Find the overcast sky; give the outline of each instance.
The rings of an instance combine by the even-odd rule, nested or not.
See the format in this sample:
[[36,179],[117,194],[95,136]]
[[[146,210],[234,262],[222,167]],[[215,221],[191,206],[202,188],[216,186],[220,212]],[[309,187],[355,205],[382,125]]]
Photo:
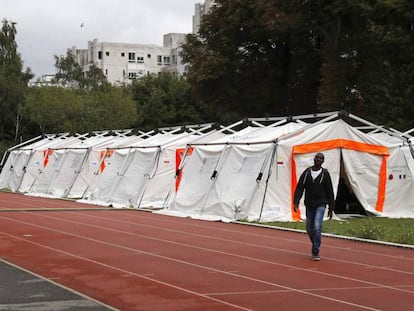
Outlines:
[[67,48],[74,47],[86,49],[88,41],[96,39],[102,42],[114,42],[152,44],[163,45],[163,35],[169,33],[192,33],[192,19],[195,3],[204,3],[204,0],[0,0],[0,17],[2,22],[5,18],[10,22],[16,22],[18,51],[21,55],[25,68],[30,67],[33,73],[38,77],[44,74],[55,74],[54,55],[65,55]]

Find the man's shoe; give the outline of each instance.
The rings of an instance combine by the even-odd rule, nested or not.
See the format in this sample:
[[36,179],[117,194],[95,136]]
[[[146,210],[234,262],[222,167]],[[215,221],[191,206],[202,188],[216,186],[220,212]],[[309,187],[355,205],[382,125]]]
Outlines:
[[312,258],[313,261],[320,261],[320,257],[318,255],[314,255]]

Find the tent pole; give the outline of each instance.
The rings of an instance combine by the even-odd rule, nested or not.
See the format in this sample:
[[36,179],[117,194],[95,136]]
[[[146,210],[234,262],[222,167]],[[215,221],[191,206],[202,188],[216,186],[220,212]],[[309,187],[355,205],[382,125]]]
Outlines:
[[[137,208],[140,208],[141,203],[147,188],[151,179],[154,177],[158,170],[160,157],[162,151],[161,146],[159,146],[154,158],[153,159],[151,165],[151,166],[148,171],[144,176],[148,177],[147,180],[142,187],[141,193],[139,198],[137,202]],[[150,171],[153,170],[153,172]]]
[[265,190],[264,190],[262,202],[260,212],[258,221],[260,222],[262,216],[265,200],[268,187],[269,181],[274,163],[274,159],[276,158],[277,150],[277,140],[276,140],[272,143],[274,143],[269,167],[265,185]]
[[116,176],[111,188],[110,193],[109,191],[109,196],[106,201],[108,203],[110,202],[113,196],[114,191],[117,189],[122,178],[124,177],[125,173],[125,172],[130,165],[132,160],[130,161],[129,161],[131,156],[132,148],[129,148],[128,152],[126,155],[121,167],[117,173],[117,176]]
[[35,150],[31,149],[30,155],[28,157],[24,165],[23,169],[23,173],[19,180],[18,185],[15,190],[17,192],[19,191],[19,187],[20,188],[23,181],[24,177],[27,172],[27,166],[29,165],[30,161],[32,158],[35,152]]
[[170,201],[170,197],[172,193],[175,193],[175,190],[173,190],[176,186],[176,181],[182,170],[184,166],[185,162],[187,158],[188,151],[191,147],[191,144],[187,144],[182,157],[175,173],[174,178],[174,184],[173,182],[169,190],[166,196],[163,204],[162,209],[168,209],[169,201]]
[[253,200],[256,192],[257,192],[261,181],[264,174],[263,173],[266,167],[266,165],[271,165],[269,161],[273,161],[270,159],[274,159],[273,156],[274,150],[274,146],[272,146],[270,151],[268,151],[264,160],[261,167],[259,174],[256,178],[256,187],[254,187],[254,188],[251,195],[250,194],[249,199],[247,203],[245,204],[246,208],[245,215],[248,214],[249,207],[250,207]]
[[225,158],[227,157],[230,152],[230,146],[228,145],[226,145],[223,150],[222,150],[220,155],[217,160],[214,170],[210,178],[211,182],[206,193],[205,192],[205,197],[201,206],[199,213],[201,214],[203,211],[205,207],[208,197],[209,194],[214,186],[217,179],[218,172],[218,168],[221,163],[225,161],[225,159],[222,162],[222,158]]
[[63,197],[67,197],[72,189],[81,171],[82,171],[87,159],[88,159],[92,148],[90,147],[88,148],[87,149],[86,153],[84,156],[80,166],[78,170],[75,171],[75,175],[72,180],[68,188],[63,195]]
[[373,127],[374,128],[378,129],[378,130],[386,133],[392,136],[400,138],[401,140],[405,140],[404,139],[401,135],[401,134],[389,130],[383,127],[377,125],[364,119],[363,119],[352,114],[348,114],[347,116],[353,119],[362,123]]

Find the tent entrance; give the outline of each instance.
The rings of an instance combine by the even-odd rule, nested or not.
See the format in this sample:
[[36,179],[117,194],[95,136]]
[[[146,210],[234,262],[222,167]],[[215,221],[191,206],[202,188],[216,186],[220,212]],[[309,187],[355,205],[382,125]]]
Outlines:
[[344,165],[343,159],[341,153],[340,166],[340,173],[338,186],[338,190],[335,202],[335,214],[346,214],[363,215],[367,215],[365,210],[355,195],[350,184],[349,179],[345,170]]

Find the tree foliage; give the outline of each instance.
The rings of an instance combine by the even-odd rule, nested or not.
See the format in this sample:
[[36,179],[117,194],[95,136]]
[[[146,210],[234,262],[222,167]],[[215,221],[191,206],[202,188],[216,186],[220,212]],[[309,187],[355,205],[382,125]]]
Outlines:
[[361,43],[365,61],[361,66],[363,70],[359,71],[358,79],[367,113],[373,121],[399,128],[414,127],[413,117],[414,113],[413,99],[414,95],[414,2],[407,0],[399,1],[380,1],[375,7],[374,13],[371,17],[372,21],[369,26],[370,39]]
[[[318,62],[312,47],[303,42],[301,49],[291,50],[299,39],[293,35],[299,31],[293,25],[297,17],[285,14],[281,9],[274,7],[270,11],[268,2],[255,0],[237,1],[233,0],[223,1],[218,0],[209,14],[205,16],[201,25],[199,35],[188,35],[188,41],[183,48],[183,59],[191,65],[187,77],[199,99],[212,104],[217,112],[216,117],[219,118],[225,115],[232,117],[276,115],[294,113],[303,110],[309,103],[309,98],[315,94],[314,86],[316,78],[312,75],[317,67]],[[275,23],[280,17],[283,21]]]
[[20,56],[17,52],[15,23],[3,21],[0,37],[0,138],[12,139],[22,132],[22,123],[28,128],[35,124],[40,133],[65,131],[80,132],[95,130],[129,128],[150,129],[175,125],[215,121],[226,123],[245,117],[300,114],[345,109],[375,122],[403,129],[413,127],[414,69],[414,2],[410,0],[328,0],[324,1],[290,0],[216,0],[210,12],[203,17],[199,34],[188,35],[183,48],[182,56],[189,69],[184,78],[178,78],[168,74],[150,75],[135,81],[132,85],[117,87],[109,85],[103,72],[92,63],[85,73],[69,50],[64,58],[55,56],[56,79],[64,88],[43,87],[30,90],[26,97],[27,83],[32,76],[29,68],[24,73]]
[[23,73],[23,63],[20,55],[17,50],[16,35],[16,23],[5,20],[3,20],[0,35],[0,120],[0,140],[13,140],[16,142],[21,132],[21,125],[25,109],[24,104],[24,97],[27,90],[27,84],[33,75],[28,67]]
[[74,56],[70,50],[68,50],[66,56],[54,56],[55,62],[56,73],[55,78],[55,82],[61,84],[66,87],[73,87],[81,89],[91,89],[104,88],[109,85],[106,77],[100,68],[97,67],[94,63],[89,66],[88,71],[84,72],[81,66],[76,60]]
[[[410,121],[406,112],[412,112],[413,73],[413,14],[413,2],[408,0],[384,0],[370,1],[348,0],[309,1],[297,0],[218,0],[212,10],[203,18],[198,35],[189,35],[182,56],[189,65],[187,77],[198,99],[209,103],[217,113],[217,118],[224,116],[262,116],[279,114],[292,114],[345,109],[377,121],[382,120],[393,126],[407,126]],[[389,120],[390,113],[394,119]]]
[[193,124],[203,121],[203,112],[198,104],[196,104],[192,97],[190,86],[185,79],[175,77],[170,74],[161,74],[159,75],[150,75],[134,81],[130,88],[137,106],[139,113],[139,117],[134,127],[145,129],[150,129],[168,126],[173,126],[181,124]]
[[51,87],[41,87],[31,89],[26,99],[28,111],[32,122],[37,125],[41,134],[60,132],[78,132],[82,133],[97,130],[120,129],[129,128],[135,121],[137,117],[136,107],[128,90],[123,87],[117,87],[110,86],[101,90],[93,90],[86,92],[80,92],[74,88]]

